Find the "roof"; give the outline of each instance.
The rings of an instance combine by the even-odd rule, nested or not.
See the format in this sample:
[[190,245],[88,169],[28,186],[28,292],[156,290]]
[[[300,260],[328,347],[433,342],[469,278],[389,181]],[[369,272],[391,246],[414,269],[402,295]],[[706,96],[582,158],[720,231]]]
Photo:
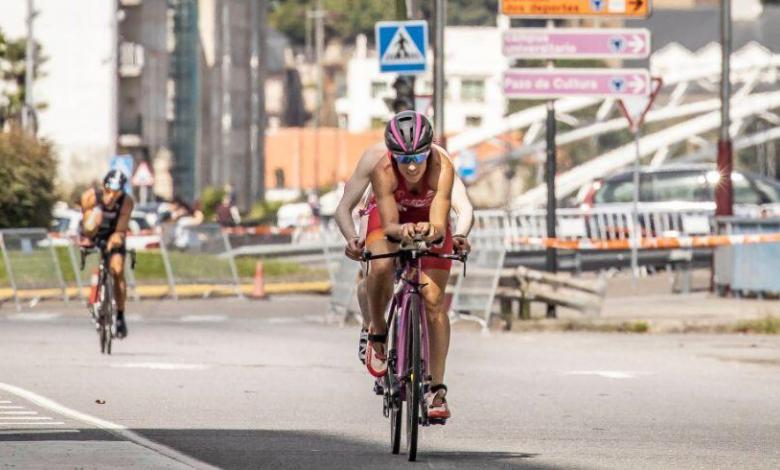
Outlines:
[[[650,18],[644,20],[627,22],[627,26],[636,27],[646,27],[652,31],[652,48],[654,52],[673,42],[679,43],[694,52],[712,42],[720,42],[720,9],[713,7],[703,7],[692,10],[675,10],[656,9]],[[758,42],[774,52],[780,52],[780,14],[780,6],[770,5],[764,5],[762,14],[756,19],[748,21],[732,21],[733,49],[736,50],[753,41]]]

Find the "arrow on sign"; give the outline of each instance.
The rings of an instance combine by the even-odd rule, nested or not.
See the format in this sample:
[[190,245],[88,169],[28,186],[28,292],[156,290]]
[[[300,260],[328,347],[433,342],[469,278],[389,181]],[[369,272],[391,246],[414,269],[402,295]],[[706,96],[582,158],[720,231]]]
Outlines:
[[646,87],[646,83],[641,75],[634,75],[631,77],[631,81],[629,85],[633,92],[637,94],[641,93]]
[[629,3],[634,6],[634,10],[632,11],[636,12],[642,7],[644,3],[643,0],[634,0],[636,1]]
[[645,43],[642,37],[643,36],[635,35],[630,36],[628,45],[634,53],[638,53],[644,49]]

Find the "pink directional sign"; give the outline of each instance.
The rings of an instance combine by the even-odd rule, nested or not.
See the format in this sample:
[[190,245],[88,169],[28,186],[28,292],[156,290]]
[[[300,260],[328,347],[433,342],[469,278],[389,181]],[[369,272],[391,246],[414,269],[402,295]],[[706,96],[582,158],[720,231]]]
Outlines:
[[533,58],[550,59],[565,58],[576,59],[593,58],[640,59],[648,57],[651,51],[651,35],[649,29],[639,28],[607,29],[587,29],[569,28],[563,29],[523,28],[510,30],[504,33],[503,40],[503,54],[508,57],[517,58]]
[[649,72],[645,69],[530,69],[511,69],[505,72],[503,80],[503,87],[505,95],[512,98],[546,99],[578,96],[583,97],[612,97],[616,98],[649,95],[651,88],[651,81]]

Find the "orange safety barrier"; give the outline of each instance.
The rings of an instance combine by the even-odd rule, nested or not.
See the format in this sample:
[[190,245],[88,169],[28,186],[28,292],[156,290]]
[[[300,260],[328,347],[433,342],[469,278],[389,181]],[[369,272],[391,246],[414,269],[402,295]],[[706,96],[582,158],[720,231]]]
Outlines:
[[[701,248],[733,245],[780,242],[780,233],[763,234],[714,235],[700,236],[672,237],[640,238],[637,242],[638,249],[666,249],[689,248]],[[635,245],[631,239],[615,240],[587,239],[570,240],[554,238],[532,237],[519,237],[512,239],[514,244],[539,246],[541,247],[574,250],[629,250]]]

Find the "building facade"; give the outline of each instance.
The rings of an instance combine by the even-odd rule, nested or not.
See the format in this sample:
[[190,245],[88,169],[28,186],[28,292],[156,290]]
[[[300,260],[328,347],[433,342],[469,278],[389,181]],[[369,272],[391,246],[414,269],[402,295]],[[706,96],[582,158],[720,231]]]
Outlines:
[[[502,74],[508,67],[508,62],[501,52],[501,29],[494,27],[448,27],[445,31],[446,82],[445,99],[445,133],[452,134],[471,128],[496,125],[505,114],[507,105],[502,89]],[[392,114],[389,104],[396,95],[392,86],[397,74],[384,74],[379,72],[377,53],[373,50],[368,50],[366,37],[358,37],[354,57],[348,62],[346,78],[346,95],[336,101],[336,108],[341,126],[352,132],[361,132],[374,128],[381,128]],[[433,77],[432,72],[432,55],[428,54],[429,72],[417,76],[415,83],[418,110],[432,116]]]

